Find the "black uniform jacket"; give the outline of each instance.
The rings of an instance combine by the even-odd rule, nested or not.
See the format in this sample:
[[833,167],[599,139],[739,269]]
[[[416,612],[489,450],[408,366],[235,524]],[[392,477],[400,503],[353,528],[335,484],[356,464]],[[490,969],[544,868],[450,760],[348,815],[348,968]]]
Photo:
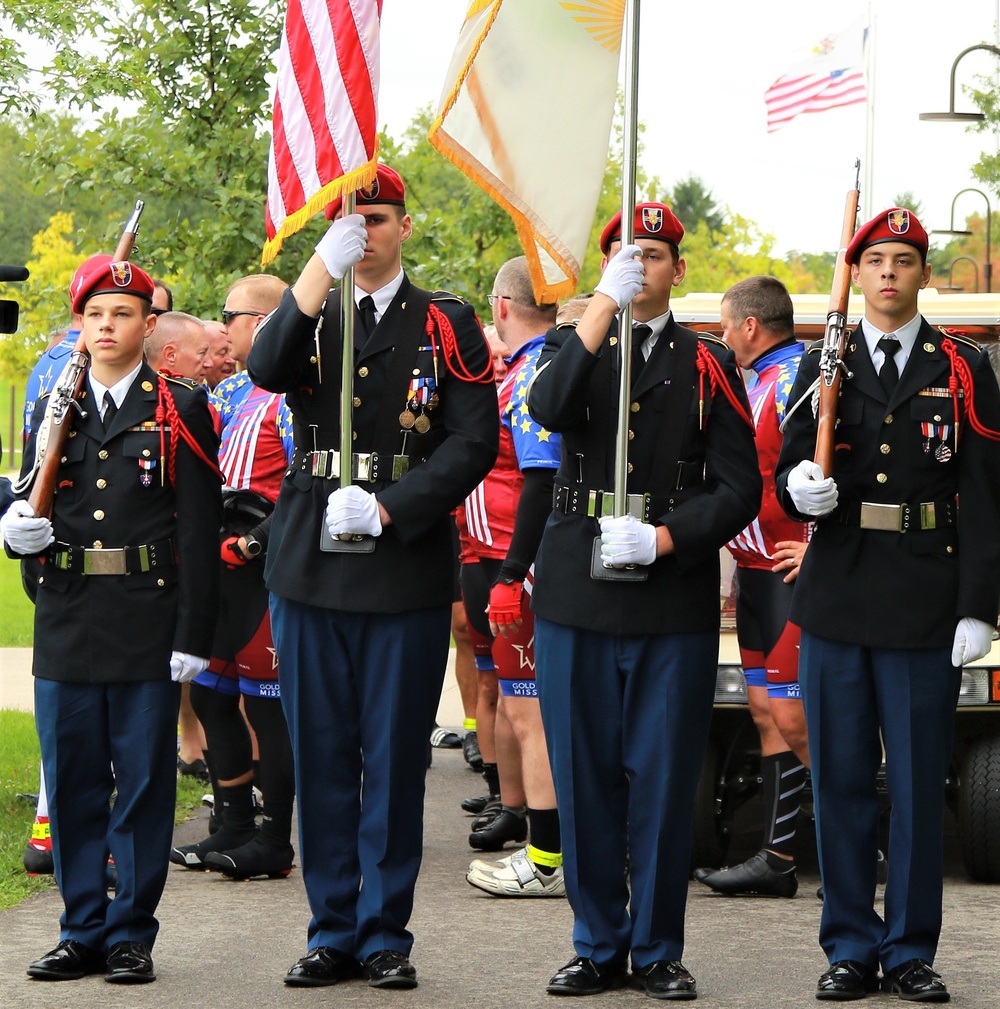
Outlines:
[[[247,364],[252,381],[265,389],[285,393],[294,419],[295,458],[282,483],[268,543],[265,576],[268,588],[281,596],[316,606],[353,612],[392,613],[450,604],[453,597],[453,555],[450,513],[490,470],[498,450],[498,412],[488,347],[471,305],[452,295],[422,291],[405,281],[367,342],[360,314],[355,313],[355,355],[352,422],[356,452],[380,454],[379,479],[354,481],[375,494],[393,520],[375,540],[374,553],[348,554],[319,551],[328,496],[340,486],[338,478],[313,477],[307,452],[339,449],[342,339],[340,290],[330,291],[319,332],[322,382],[317,370],[315,336],[318,320],[302,314],[290,292],[259,329]],[[485,374],[479,383],[455,376],[446,365],[439,336],[435,356],[426,330],[427,308],[432,298],[451,322],[462,360],[472,376]],[[406,405],[411,380],[435,381],[438,404],[425,412],[431,428],[423,434],[401,428],[399,418]],[[392,481],[392,455],[407,455],[410,469],[397,481]],[[396,346],[410,348],[397,356]]]
[[[836,432],[833,476],[840,492],[836,512],[817,521],[795,588],[789,617],[804,629],[825,638],[876,647],[925,648],[950,646],[959,617],[972,617],[994,624],[1000,595],[1000,443],[978,435],[967,421],[968,390],[960,401],[956,451],[954,403],[948,391],[951,366],[942,346],[944,335],[924,321],[889,403],[877,376],[861,329],[848,337],[844,361],[852,376],[842,381]],[[814,458],[816,425],[808,399],[788,420],[776,474],[779,498],[788,515],[801,519],[787,492],[787,473],[801,460]],[[985,426],[1000,432],[1000,395],[985,353],[963,338],[951,339],[974,376],[974,408]],[[909,530],[902,532],[860,528],[858,516],[861,502],[916,505]],[[818,344],[803,359],[789,402],[796,403],[818,376]],[[920,529],[920,503],[935,502],[935,512],[941,516],[958,496],[957,524],[945,518],[932,529]]]
[[[47,559],[41,566],[38,580],[34,632],[34,675],[64,682],[135,682],[169,678],[170,651],[175,650],[202,657],[210,656],[218,609],[221,480],[180,440],[176,460],[176,487],[161,482],[160,425],[156,422],[157,374],[143,363],[107,433],[87,382],[81,405],[86,415],[76,417],[64,445],[52,515],[55,541],[76,547],[109,549],[174,541],[176,562],[124,575],[86,575],[59,568]],[[183,381],[168,380],[180,416],[210,460],[217,459],[218,443],[204,389]],[[34,442],[47,402],[46,397],[37,404],[25,456],[27,468],[34,455]]]
[[[649,521],[669,528],[677,552],[657,559],[649,568],[648,581],[638,583],[597,581],[590,574],[592,544],[601,531],[596,518],[554,510],[548,521],[537,558],[532,607],[538,615],[557,623],[615,634],[645,634],[712,630],[719,627],[719,549],[758,513],[762,490],[752,429],[720,390],[711,397],[706,376],[704,404],[701,408],[694,359],[698,335],[676,324],[672,316],[640,373],[633,380],[630,415],[628,492],[653,494]],[[556,494],[613,489],[619,353],[614,329],[607,337],[598,356],[587,351],[571,326],[549,330],[528,399],[531,416],[545,427],[562,433],[561,465],[555,479]],[[749,414],[744,386],[733,355],[720,341],[710,339],[701,341],[722,365],[730,388]]]

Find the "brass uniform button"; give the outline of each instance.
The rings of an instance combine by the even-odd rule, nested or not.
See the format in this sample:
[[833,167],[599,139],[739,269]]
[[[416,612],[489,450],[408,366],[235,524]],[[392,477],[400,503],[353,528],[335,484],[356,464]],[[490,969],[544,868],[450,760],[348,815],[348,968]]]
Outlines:
[[884,423],[888,425],[889,424],[893,423],[894,418],[892,414],[890,414],[885,417]]
[[356,431],[355,431],[353,432],[352,433],[352,440],[356,442],[358,435]]
[[954,551],[954,550],[953,546],[949,545],[946,548],[946,552],[951,555]]
[[312,364],[316,364],[318,359],[315,355],[314,355],[309,358],[310,363]]
[[358,369],[358,373],[359,377],[364,378],[368,376],[370,370],[365,366],[363,366]]
[[923,348],[926,352],[930,353],[935,350],[935,346],[931,343],[924,343]]
[[633,472],[633,464],[629,462],[627,469],[628,472],[631,473]]
[[353,405],[356,409],[361,406],[362,402],[360,397],[355,396],[353,399]]
[[614,336],[612,336],[609,341],[609,345],[612,346],[616,346],[618,342],[618,337]]
[[101,449],[98,454],[99,459],[104,460],[108,459],[109,455],[108,451],[104,449]]
[[888,476],[884,473],[878,473],[876,477],[877,482],[881,484],[885,484],[888,480]]
[[105,517],[105,513],[102,509],[97,509],[93,514],[93,518],[98,521],[102,521]]
[[157,579],[157,583],[158,587],[162,587],[166,584],[165,583],[164,579],[161,578]]
[[631,429],[629,429],[628,434],[628,439],[629,441],[633,440],[635,436],[635,432]]
[[939,423],[943,420],[942,419],[941,415],[935,415],[934,417],[934,421]]
[[153,384],[147,380],[142,382],[142,389],[147,392],[151,392],[153,389]]
[[143,449],[141,453],[143,457],[148,458],[151,454],[149,449]]
[[44,584],[45,580],[45,576],[39,576],[37,580],[38,584],[40,585]]
[[419,368],[415,368],[412,370],[412,374],[419,377],[421,373],[421,372]]
[[101,478],[96,481],[96,485],[97,489],[101,490],[106,489],[107,483],[105,479]]
[[103,541],[95,540],[92,545],[94,549],[103,549]]
[[66,456],[62,456],[60,460],[60,464],[64,464],[68,461]]
[[640,410],[640,404],[637,402],[632,402],[630,407],[631,413],[638,413]]
[[77,433],[76,429],[71,429],[68,433],[68,438],[72,438],[76,437]]
[[887,444],[881,444],[880,447],[880,452],[884,455],[888,455],[891,450],[890,446]]

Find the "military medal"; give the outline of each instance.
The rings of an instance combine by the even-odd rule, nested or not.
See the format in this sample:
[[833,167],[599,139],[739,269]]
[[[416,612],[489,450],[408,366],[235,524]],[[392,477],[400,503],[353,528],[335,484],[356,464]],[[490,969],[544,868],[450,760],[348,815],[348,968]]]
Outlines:
[[946,462],[950,460],[952,456],[952,452],[949,446],[945,442],[941,442],[937,447],[934,454],[937,461],[942,462]]
[[399,416],[399,424],[404,430],[408,430],[414,427],[416,418],[408,405],[401,413]]
[[157,466],[156,460],[148,459],[143,458],[139,460],[140,474],[140,482],[145,487],[150,487],[152,480],[152,475],[151,471]]
[[423,412],[414,419],[414,428],[418,434],[425,434],[430,430],[431,424],[430,418]]

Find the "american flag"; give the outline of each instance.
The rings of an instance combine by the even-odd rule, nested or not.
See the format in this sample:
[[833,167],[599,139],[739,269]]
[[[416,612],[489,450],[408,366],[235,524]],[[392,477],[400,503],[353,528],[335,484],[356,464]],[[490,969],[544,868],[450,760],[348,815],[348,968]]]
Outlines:
[[865,22],[861,19],[842,32],[828,36],[808,50],[804,57],[770,87],[764,96],[768,115],[767,132],[773,132],[786,125],[799,114],[826,110],[866,102],[867,89],[864,71],[864,45],[867,32]]
[[379,29],[382,0],[289,0],[278,58],[268,176],[268,190],[265,217],[267,239],[262,257],[264,266],[276,256],[285,237],[301,229],[309,219],[335,198],[356,191],[373,182],[378,164],[377,103],[379,76]]

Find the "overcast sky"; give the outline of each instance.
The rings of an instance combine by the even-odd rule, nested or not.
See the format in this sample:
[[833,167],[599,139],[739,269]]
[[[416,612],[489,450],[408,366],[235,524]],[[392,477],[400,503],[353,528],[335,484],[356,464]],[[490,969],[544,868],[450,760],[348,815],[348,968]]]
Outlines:
[[[709,0],[681,3],[670,0],[646,0],[641,6],[639,116],[646,126],[643,166],[668,186],[692,173],[702,178],[718,200],[776,236],[778,250],[826,251],[837,247],[846,191],[852,186],[854,158],[865,160],[866,112],[862,105],[802,116],[775,134],[767,134],[763,92],[793,64],[800,49],[843,29],[869,10],[866,0],[757,0]],[[966,132],[964,125],[919,122],[918,113],[947,110],[951,64],[965,47],[995,40],[998,0],[875,0],[871,5],[875,19],[875,134],[871,212],[888,207],[897,193],[911,190],[922,203],[926,228],[948,228],[952,199],[964,187],[983,188],[969,172],[983,151],[997,151],[997,135]],[[380,121],[398,137],[421,105],[438,102],[444,77],[469,0],[383,0]],[[958,68],[956,110],[975,111],[960,87],[993,70],[992,55],[978,51],[964,58]],[[969,192],[956,202],[956,221],[987,208],[982,196]],[[1000,202],[987,192],[992,208],[1000,214]]]

